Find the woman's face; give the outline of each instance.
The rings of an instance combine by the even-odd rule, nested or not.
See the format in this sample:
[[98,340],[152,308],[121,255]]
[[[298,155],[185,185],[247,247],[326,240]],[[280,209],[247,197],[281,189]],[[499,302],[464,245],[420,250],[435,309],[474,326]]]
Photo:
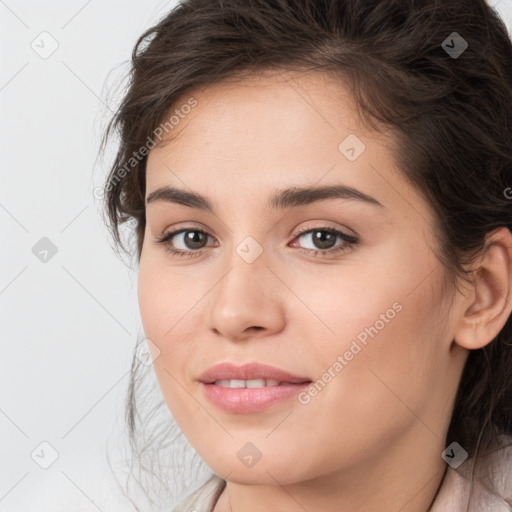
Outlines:
[[[358,121],[347,91],[323,75],[266,75],[236,83],[217,85],[190,94],[176,107],[181,113],[171,132],[178,137],[150,152],[147,167],[146,208],[147,221],[140,263],[138,294],[145,335],[159,350],[153,365],[170,411],[192,446],[216,473],[238,483],[294,483],[332,475],[382,469],[390,454],[413,469],[426,458],[440,457],[465,352],[453,342],[456,320],[442,291],[443,268],[433,254],[433,212],[420,194],[403,179],[393,162],[390,139],[366,131]],[[199,381],[208,368],[223,362],[268,364],[313,383],[309,385],[286,385],[286,398],[266,403],[270,391],[257,382],[247,391]],[[205,198],[194,203],[170,193],[154,195],[165,186]],[[186,229],[163,243],[155,242],[168,232]],[[197,103],[193,108],[180,108],[192,95]],[[324,187],[339,187],[338,192],[318,192]],[[173,255],[168,249],[187,252],[186,256]],[[220,393],[222,404],[208,398]],[[202,206],[207,199],[212,211]]]

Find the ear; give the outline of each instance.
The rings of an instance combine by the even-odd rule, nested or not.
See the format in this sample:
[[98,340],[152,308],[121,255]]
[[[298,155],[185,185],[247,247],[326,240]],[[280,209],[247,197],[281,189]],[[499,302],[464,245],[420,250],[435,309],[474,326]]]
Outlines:
[[454,339],[457,344],[467,349],[477,349],[486,346],[497,336],[505,324],[512,310],[512,233],[504,227],[487,234],[484,250],[472,268],[473,282],[465,299],[462,308],[463,313],[459,321],[454,334]]

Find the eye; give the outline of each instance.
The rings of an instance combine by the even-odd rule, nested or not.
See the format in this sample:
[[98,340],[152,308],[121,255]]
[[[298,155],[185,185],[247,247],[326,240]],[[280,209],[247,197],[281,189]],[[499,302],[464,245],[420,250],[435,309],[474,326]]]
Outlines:
[[[320,227],[312,228],[308,226],[304,228],[295,236],[294,241],[302,238],[315,246],[311,248],[298,247],[301,251],[314,256],[318,254],[327,255],[348,250],[358,243],[358,238],[331,227]],[[193,257],[198,256],[204,252],[205,244],[209,238],[214,238],[204,230],[191,228],[185,228],[165,233],[153,242],[163,245],[166,250],[173,255],[181,257]],[[337,239],[341,240],[341,244],[335,246]],[[185,246],[181,248],[175,248],[175,244]]]
[[[327,255],[348,250],[356,244],[358,243],[358,239],[337,229],[329,227],[320,227],[312,228],[308,226],[299,231],[294,240],[303,238],[314,247],[306,248],[300,248],[307,253],[313,253],[314,257],[318,254]],[[338,238],[342,243],[338,245],[335,245]]]
[[[174,255],[182,257],[193,257],[203,249],[205,240],[210,236],[206,231],[198,229],[186,228],[164,234],[155,240],[156,243],[164,245],[164,248],[169,252]],[[178,244],[186,245],[181,249],[172,248],[169,242],[176,243],[174,239],[176,239]]]

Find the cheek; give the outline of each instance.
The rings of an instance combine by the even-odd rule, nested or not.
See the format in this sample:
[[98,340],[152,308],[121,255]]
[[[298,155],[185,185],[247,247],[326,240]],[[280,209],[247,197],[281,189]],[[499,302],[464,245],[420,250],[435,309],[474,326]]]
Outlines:
[[[441,287],[439,270],[431,271],[437,267],[426,249],[420,256],[417,251],[398,250],[382,251],[371,266],[368,261],[350,272],[342,271],[327,284],[319,276],[304,278],[294,290],[314,313],[305,317],[303,309],[297,308],[295,324],[302,327],[301,339],[310,343],[305,353],[320,382],[318,386],[318,404],[323,403],[315,412],[326,421],[332,421],[333,412],[343,404],[352,412],[358,411],[361,420],[374,422],[384,407],[400,417],[411,416],[401,399],[411,408],[423,406],[436,379],[436,367],[441,357],[443,343],[439,292]],[[311,403],[317,399],[311,396]]]
[[204,322],[201,316],[201,308],[196,306],[206,291],[199,281],[188,275],[193,272],[192,267],[186,272],[169,267],[149,255],[141,260],[138,279],[138,303],[145,337],[150,339],[158,348],[159,354],[153,364],[166,398],[174,393],[179,393],[180,384],[185,385],[190,379],[191,368],[184,363],[191,362],[191,353],[198,345],[199,335],[197,331]]
[[159,349],[159,357],[154,361],[155,371],[159,366],[163,366],[174,375],[173,363],[179,355],[180,343],[171,348],[170,340],[175,339],[177,333],[182,327],[178,319],[184,314],[182,300],[176,296],[176,283],[172,282],[171,274],[164,271],[161,267],[147,257],[141,259],[138,278],[138,300],[141,319],[143,325],[145,337],[150,339]]
[[[183,330],[183,326],[187,324],[195,314],[193,306],[199,299],[204,290],[191,275],[194,271],[189,266],[187,270],[174,268],[166,263],[164,258],[156,254],[151,254],[142,255],[139,268],[138,283],[138,298],[140,313],[146,336],[150,338],[154,338],[155,342],[162,344],[164,339],[171,341],[176,338],[176,333]],[[166,349],[162,345],[161,350]]]
[[162,320],[159,305],[166,300],[166,288],[159,286],[158,272],[153,268],[148,263],[145,259],[141,258],[138,279],[138,301],[141,318],[146,337],[151,339],[155,342],[157,342],[160,329],[159,325]]
[[[436,299],[425,293],[427,288],[409,294],[411,286],[387,287],[378,288],[382,293],[361,293],[356,301],[352,294],[338,294],[336,303],[324,299],[324,308],[317,310],[322,318],[331,318],[330,326],[336,334],[319,336],[305,355],[317,371],[314,391],[303,401],[294,414],[299,422],[296,435],[301,439],[296,444],[312,445],[311,450],[321,455],[326,465],[339,463],[334,454],[343,453],[347,461],[357,461],[366,450],[376,453],[390,442],[400,438],[407,429],[418,423],[418,417],[429,423],[428,414],[429,400],[439,378],[436,372],[437,350],[439,343],[432,335],[431,322],[436,322]],[[310,438],[302,425],[307,424],[313,418],[319,435]],[[327,447],[323,439],[331,439]]]
[[[184,303],[185,297],[178,297],[176,293],[176,283],[171,282],[171,278],[165,274],[159,266],[149,264],[148,260],[141,260],[138,282],[138,297],[140,313],[145,337],[150,339],[158,349],[158,355],[153,362],[153,366],[160,388],[163,397],[173,417],[182,430],[187,432],[191,430],[190,419],[201,412],[195,409],[196,405],[185,386],[184,370],[187,370],[184,361],[190,360],[189,344],[183,341],[177,342],[172,341],[187,339],[185,333],[188,323],[193,317],[193,311],[186,313],[193,305]],[[192,300],[188,297],[187,302]]]

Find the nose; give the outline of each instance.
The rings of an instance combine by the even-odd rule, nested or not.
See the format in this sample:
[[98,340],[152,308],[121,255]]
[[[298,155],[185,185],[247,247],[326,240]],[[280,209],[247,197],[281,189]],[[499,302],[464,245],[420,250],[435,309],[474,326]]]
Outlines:
[[254,260],[239,249],[247,248],[243,243],[238,249],[234,248],[232,252],[223,262],[223,275],[215,286],[210,295],[208,322],[210,327],[220,336],[233,340],[240,340],[256,336],[261,337],[278,332],[284,327],[285,315],[284,306],[286,299],[286,288],[276,276],[269,266],[270,262],[265,249]]

